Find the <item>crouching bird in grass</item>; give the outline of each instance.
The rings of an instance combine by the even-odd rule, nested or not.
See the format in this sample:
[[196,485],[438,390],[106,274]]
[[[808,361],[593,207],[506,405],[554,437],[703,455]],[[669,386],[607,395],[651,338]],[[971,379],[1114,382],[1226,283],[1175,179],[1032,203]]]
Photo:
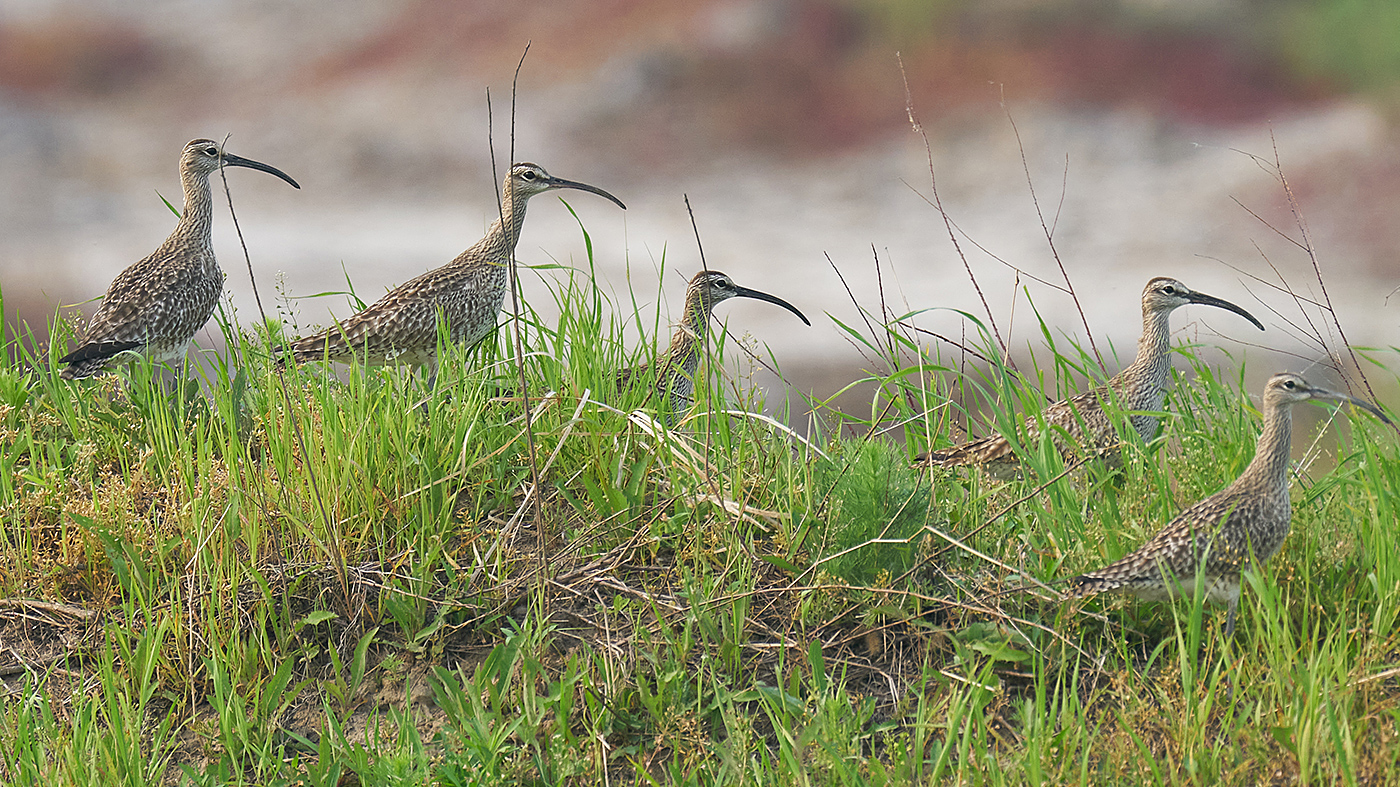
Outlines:
[[299,189],[297,182],[275,167],[224,152],[219,144],[209,139],[197,139],[185,145],[180,161],[184,208],[174,232],[149,256],[125,269],[108,287],[101,306],[90,322],[80,346],[57,361],[67,365],[59,374],[65,379],[77,379],[104,373],[115,356],[129,352],[147,355],[156,363],[174,362],[184,357],[189,343],[210,318],[221,295],[225,276],[215,257],[211,241],[212,203],[209,177],[222,166],[246,167],[273,174]]
[[428,367],[427,387],[431,390],[437,377],[438,321],[444,321],[451,341],[471,347],[495,329],[509,280],[510,265],[531,197],[556,189],[578,189],[600,195],[624,209],[625,205],[613,195],[595,186],[551,176],[542,167],[531,163],[515,163],[510,169],[503,180],[501,213],[484,237],[446,265],[427,272],[391,290],[372,305],[320,333],[301,338],[278,350],[278,364],[324,360],[347,362],[354,358],[371,365],[406,363]]
[[[1104,405],[1111,402],[1120,410],[1131,412],[1131,424],[1145,442],[1157,432],[1158,420],[1154,414],[1162,409],[1170,373],[1170,315],[1176,309],[1189,304],[1209,305],[1237,313],[1263,331],[1265,326],[1243,308],[1222,299],[1192,290],[1176,279],[1159,277],[1150,280],[1142,294],[1143,329],[1134,362],[1102,385],[1080,395],[1050,404],[1041,415],[1061,455],[1069,455],[1075,443],[1112,459],[1117,456],[1118,435]],[[985,468],[1001,476],[1013,475],[1018,461],[1011,442],[1003,435],[995,434],[960,445],[916,456],[915,466],[944,466],[971,465]],[[1029,446],[1038,442],[1042,429],[1040,418],[1027,418],[1023,438]]]
[[706,337],[711,314],[715,305],[731,298],[740,297],[761,300],[781,306],[795,315],[810,327],[810,321],[795,307],[781,298],[735,284],[729,276],[717,271],[702,271],[692,278],[687,287],[683,318],[673,335],[669,348],[652,363],[627,368],[618,373],[617,385],[620,390],[635,386],[644,380],[654,380],[653,392],[668,423],[674,424],[678,416],[692,405],[696,373],[706,345]]
[[1200,581],[1204,598],[1229,605],[1225,635],[1233,634],[1241,586],[1241,574],[1253,561],[1262,564],[1278,551],[1289,530],[1291,517],[1288,477],[1291,437],[1291,408],[1300,401],[1319,400],[1350,403],[1370,411],[1386,424],[1392,423],[1375,405],[1347,395],[1313,386],[1296,374],[1278,373],[1267,382],[1263,396],[1263,427],[1252,462],[1231,485],[1182,512],[1141,548],[1106,567],[1070,579],[1073,595],[1086,596],[1109,591],[1120,591],[1155,600],[1193,595]]

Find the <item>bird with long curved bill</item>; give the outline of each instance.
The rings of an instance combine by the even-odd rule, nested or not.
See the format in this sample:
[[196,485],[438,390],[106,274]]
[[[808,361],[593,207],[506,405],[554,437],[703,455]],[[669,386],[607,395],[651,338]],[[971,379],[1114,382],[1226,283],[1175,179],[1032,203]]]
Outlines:
[[[1262,331],[1265,327],[1254,316],[1234,303],[1193,290],[1174,278],[1158,277],[1149,281],[1141,296],[1143,328],[1134,362],[1103,384],[1087,392],[1046,406],[1040,417],[1026,418],[1020,439],[1023,445],[1035,445],[1046,431],[1063,457],[1071,457],[1080,447],[1116,463],[1120,439],[1105,406],[1110,404],[1128,415],[1133,428],[1144,441],[1151,439],[1159,428],[1156,413],[1162,409],[1170,376],[1170,314],[1188,304],[1208,305],[1238,314]],[[994,434],[959,445],[928,452],[915,457],[915,466],[977,466],[1003,476],[1014,475],[1019,461],[1012,442],[1004,435]]]
[[179,164],[185,206],[173,232],[152,254],[123,270],[108,288],[100,307],[89,323],[80,346],[56,361],[67,366],[59,374],[65,379],[83,378],[107,372],[113,360],[124,353],[141,353],[157,363],[173,363],[185,357],[191,339],[210,319],[221,295],[225,276],[215,257],[211,239],[212,203],[209,177],[223,166],[249,168],[269,173],[300,189],[297,182],[276,167],[228,153],[212,139],[195,139],[184,146]]
[[1228,605],[1226,635],[1233,633],[1241,588],[1241,573],[1251,565],[1264,563],[1279,550],[1290,529],[1289,467],[1293,405],[1310,400],[1347,403],[1369,411],[1388,426],[1392,423],[1376,405],[1346,394],[1314,386],[1297,374],[1279,373],[1269,379],[1263,393],[1263,426],[1252,461],[1232,484],[1184,510],[1141,548],[1105,567],[1070,579],[1074,595],[1087,596],[1110,591],[1126,592],[1151,601],[1194,594],[1199,582],[1204,599]]
[[690,281],[687,287],[683,319],[674,332],[669,348],[652,363],[628,368],[619,372],[617,381],[619,389],[633,386],[643,379],[654,379],[654,394],[663,404],[662,409],[670,423],[692,405],[696,373],[706,345],[706,337],[712,310],[719,302],[738,297],[766,301],[790,311],[810,327],[810,322],[795,306],[774,295],[738,285],[726,274],[711,270],[697,273]]
[[279,365],[322,360],[345,362],[355,359],[371,365],[406,364],[428,367],[427,387],[431,389],[437,379],[439,324],[444,322],[449,340],[471,348],[495,329],[509,281],[510,263],[522,228],[529,199],[549,191],[561,189],[581,190],[601,196],[625,210],[625,204],[607,191],[585,183],[553,177],[536,163],[514,163],[503,180],[500,215],[489,227],[485,236],[450,262],[395,287],[370,306],[318,333],[298,339],[276,351]]

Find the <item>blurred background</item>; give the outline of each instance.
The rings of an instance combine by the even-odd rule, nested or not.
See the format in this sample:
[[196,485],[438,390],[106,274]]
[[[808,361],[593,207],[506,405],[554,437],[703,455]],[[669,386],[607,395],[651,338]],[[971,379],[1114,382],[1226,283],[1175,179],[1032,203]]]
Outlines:
[[[230,170],[229,180],[265,303],[305,330],[351,312],[346,297],[295,298],[353,286],[367,301],[420,272],[445,263],[477,239],[496,214],[486,98],[490,88],[498,169],[509,158],[511,77],[528,40],[515,113],[515,157],[609,190],[629,204],[626,213],[586,193],[564,193],[593,239],[599,283],[622,303],[678,314],[685,280],[701,266],[682,195],[689,195],[710,267],[793,302],[815,321],[809,329],[767,304],[738,300],[719,307],[731,330],[769,346],[795,388],[825,396],[880,365],[848,341],[832,319],[859,325],[859,308],[920,313],[917,326],[958,339],[973,330],[955,308],[993,319],[1013,352],[1043,343],[1032,308],[1065,337],[1085,341],[1084,320],[1062,287],[1067,274],[1111,371],[1131,357],[1140,327],[1139,294],[1149,276],[1168,275],[1248,308],[1271,327],[1262,335],[1228,312],[1191,307],[1174,324],[1249,363],[1252,378],[1285,368],[1302,371],[1341,346],[1327,316],[1270,285],[1322,301],[1313,261],[1299,243],[1305,225],[1342,327],[1352,344],[1388,346],[1396,342],[1400,171],[1395,124],[1400,101],[1400,5],[1386,0],[603,0],[6,0],[0,7],[0,278],[8,324],[25,321],[40,332],[57,310],[99,296],[119,270],[149,253],[174,226],[160,194],[179,206],[178,151],[189,138],[229,136],[228,151],[278,166],[303,184],[300,192],[254,170]],[[517,254],[526,265],[587,263],[579,225],[555,198],[535,199]],[[256,319],[249,278],[221,193],[214,238],[240,320]],[[524,277],[525,299],[548,311],[547,271]]]

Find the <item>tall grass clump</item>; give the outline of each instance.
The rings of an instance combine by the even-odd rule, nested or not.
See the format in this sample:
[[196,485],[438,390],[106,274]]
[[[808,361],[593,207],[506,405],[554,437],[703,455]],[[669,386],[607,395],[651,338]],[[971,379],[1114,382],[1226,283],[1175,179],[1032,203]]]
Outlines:
[[1298,421],[1294,531],[1274,561],[1249,574],[1236,637],[1223,640],[1220,612],[1196,598],[1161,604],[1060,598],[1058,580],[1121,557],[1186,506],[1230,481],[1249,460],[1259,426],[1242,369],[1215,369],[1184,346],[1158,437],[1143,444],[1126,426],[1122,468],[1065,462],[1047,441],[1017,443],[1024,471],[1010,480],[908,466],[912,454],[994,429],[1012,434],[1049,403],[1103,379],[1096,357],[1041,322],[1033,357],[1008,357],[987,327],[970,343],[933,341],[910,314],[871,309],[837,328],[868,355],[869,410],[839,410],[832,399],[769,415],[743,370],[777,361],[716,326],[693,409],[673,427],[647,389],[617,390],[616,370],[652,361],[664,350],[668,323],[645,297],[600,286],[585,231],[586,260],[535,269],[524,310],[520,354],[503,333],[472,349],[445,344],[436,389],[405,368],[272,368],[269,335],[241,330],[231,310],[217,324],[225,346],[177,375],[138,361],[95,383],[68,384],[26,335],[5,334],[0,403],[0,782],[66,784],[898,783],[1384,782],[1400,760],[1395,626],[1400,560],[1391,532],[1400,480],[1393,436],[1366,419],[1328,411],[1321,432]]

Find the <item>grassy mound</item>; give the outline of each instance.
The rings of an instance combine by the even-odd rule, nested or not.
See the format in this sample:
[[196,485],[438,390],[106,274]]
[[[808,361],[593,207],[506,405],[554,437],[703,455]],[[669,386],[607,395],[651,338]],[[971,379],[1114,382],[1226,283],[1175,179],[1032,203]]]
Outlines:
[[[761,394],[726,379],[724,336],[696,392],[700,403],[676,429],[663,428],[643,390],[615,392],[612,370],[653,357],[655,348],[627,351],[618,311],[583,272],[560,268],[545,275],[564,318],[523,318],[520,358],[506,332],[471,351],[447,347],[438,390],[428,392],[407,370],[306,367],[278,374],[268,362],[271,338],[223,327],[229,348],[182,384],[140,362],[95,384],[66,384],[23,337],[7,336],[0,402],[0,781],[19,784],[758,784],[1270,782],[1389,782],[1400,769],[1400,671],[1397,667],[1400,549],[1393,535],[1400,485],[1394,438],[1368,419],[1331,418],[1323,434],[1339,436],[1327,459],[1302,427],[1292,535],[1273,562],[1250,576],[1235,640],[1221,640],[1222,615],[1196,602],[1060,601],[1053,582],[1126,554],[1180,509],[1227,483],[1249,462],[1258,425],[1242,382],[1200,365],[1173,385],[1160,439],[1127,445],[1121,472],[1092,464],[1071,472],[1044,446],[1025,446],[1023,478],[1000,484],[971,473],[910,469],[914,452],[961,439],[956,403],[991,395],[996,425],[1014,425],[1016,411],[1046,403],[1040,387],[996,364],[967,375],[892,324],[853,336],[884,358],[870,417],[839,414],[819,402],[805,438],[761,413]],[[1060,380],[1088,367],[1078,349],[1052,359]]]

